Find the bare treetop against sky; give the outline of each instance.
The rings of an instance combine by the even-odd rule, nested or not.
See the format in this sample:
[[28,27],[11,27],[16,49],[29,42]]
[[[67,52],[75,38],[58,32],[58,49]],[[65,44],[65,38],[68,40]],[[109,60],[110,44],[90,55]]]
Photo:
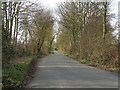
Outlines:
[[[40,0],[41,3],[42,5],[49,9],[53,11],[54,15],[56,13],[54,12],[57,8],[58,3],[67,1],[65,0]],[[120,0],[113,0],[111,4],[111,11],[110,12],[114,14],[115,14],[116,18],[115,21],[117,21],[118,11],[118,3]],[[37,1],[35,0],[29,0],[32,1]],[[36,0],[38,1],[39,1],[39,0]],[[99,1],[101,0],[97,0]],[[103,0],[103,1],[104,1],[105,0]]]
[[[65,2],[66,0],[41,0],[40,2],[41,2],[42,5],[49,9],[53,11],[53,13],[57,17],[55,10],[57,9],[57,6],[60,2]],[[113,0],[110,6],[110,9],[111,9],[110,13],[115,14],[115,18],[113,19],[113,21],[111,21],[112,25],[115,26],[116,22],[118,21],[118,3],[120,0]],[[55,26],[59,26],[57,25],[57,22]],[[118,32],[118,30],[116,30],[117,31],[116,33]],[[97,0],[97,1],[100,1],[100,0]],[[84,2],[85,0],[83,0]],[[104,2],[105,0],[103,0]],[[102,1],[102,0],[101,0]],[[109,0],[108,1],[109,1]],[[111,1],[111,0],[110,0]]]
[[[57,7],[60,2],[65,2],[66,0],[29,0],[33,2],[37,1],[37,2],[40,2],[41,5],[44,6],[45,8],[50,9],[53,12],[53,14],[55,17],[59,18],[56,12],[57,11]],[[120,0],[112,0],[112,2],[110,6],[110,13],[115,14],[115,18],[111,22],[113,26],[115,26],[117,21],[118,21],[118,3]],[[56,22],[54,23],[54,30],[57,30],[58,29],[58,23]],[[100,1],[105,1],[105,0],[96,0],[100,2]],[[118,33],[118,30],[117,29],[115,33]],[[83,1],[87,1],[87,0],[83,0]],[[74,0],[71,0],[71,1],[74,1]],[[107,0],[108,2],[109,0]],[[81,0],[82,1],[82,0]],[[89,0],[88,0],[89,1]],[[92,0],[93,1],[93,0]],[[111,1],[111,0],[110,0]]]
[[[65,2],[66,0],[29,0],[34,2],[34,1],[40,1],[44,7],[44,6],[50,9],[56,9],[57,8],[57,5],[59,2]],[[118,12],[118,3],[120,0],[113,0],[111,5],[111,9],[113,13],[117,13]],[[102,1],[102,0],[97,0],[97,1]],[[104,0],[103,0],[104,1]]]
[[[50,9],[56,9],[57,8],[57,4],[60,2],[65,2],[67,0],[42,0],[44,1],[40,1],[44,6]],[[118,11],[118,3],[120,0],[113,0],[111,6],[111,12],[116,13],[117,15]],[[30,0],[32,1],[34,0]],[[101,0],[97,0],[99,1]]]

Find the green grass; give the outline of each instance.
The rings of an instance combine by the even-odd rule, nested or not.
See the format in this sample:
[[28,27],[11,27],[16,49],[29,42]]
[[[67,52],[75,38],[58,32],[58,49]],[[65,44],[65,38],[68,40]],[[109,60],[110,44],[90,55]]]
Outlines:
[[21,82],[22,81],[27,70],[28,66],[32,60],[32,57],[27,57],[22,59],[25,59],[20,62],[8,65],[7,67],[3,69],[3,81],[2,82],[4,86],[18,86]]

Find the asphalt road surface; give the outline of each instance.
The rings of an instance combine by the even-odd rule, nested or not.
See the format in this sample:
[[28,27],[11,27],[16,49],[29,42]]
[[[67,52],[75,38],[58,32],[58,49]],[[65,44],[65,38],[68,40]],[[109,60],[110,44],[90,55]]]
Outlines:
[[110,72],[93,67],[81,64],[78,62],[69,58],[64,55],[60,53],[56,52],[57,53],[44,57],[42,60],[38,61],[37,68],[33,80],[25,87],[38,88],[118,88],[118,75]]

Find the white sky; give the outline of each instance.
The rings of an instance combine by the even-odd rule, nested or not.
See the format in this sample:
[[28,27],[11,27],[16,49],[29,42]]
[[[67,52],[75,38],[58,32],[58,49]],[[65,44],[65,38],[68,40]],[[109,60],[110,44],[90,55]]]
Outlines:
[[[41,3],[46,7],[50,9],[54,9],[57,8],[57,3],[67,1],[65,0],[40,0]],[[112,11],[116,13],[117,11],[118,13],[117,9],[118,11],[118,3],[120,0],[113,0],[111,6]],[[34,0],[32,0],[32,1],[33,1]]]
[[[42,0],[41,2],[43,6],[44,6],[49,9],[53,11],[54,15],[56,13],[55,10],[56,8],[57,10],[57,6],[59,2],[63,2],[67,0]],[[110,11],[111,9],[110,13],[115,14],[115,19],[112,19],[114,20],[110,22],[113,24],[114,27],[116,21],[118,20],[118,3],[120,0],[113,0],[110,6]]]
[[58,8],[57,7],[57,3],[59,2],[66,1],[64,0],[45,0],[41,1],[45,7],[52,9]]
[[[55,15],[55,9],[57,9],[57,7],[58,3],[66,1],[67,0],[29,0],[33,2],[35,1],[40,2],[42,5],[43,6],[53,11]],[[118,13],[118,3],[120,0],[112,0],[112,4],[110,6],[111,11],[110,12],[115,14],[117,19]],[[98,0],[98,1],[99,1],[100,0]]]
[[[53,10],[57,8],[58,3],[66,1],[67,0],[29,0],[33,2],[35,1],[40,2],[42,5],[43,6],[51,10]],[[118,11],[118,3],[120,0],[112,0],[112,4],[110,5],[111,7],[111,11],[112,9],[111,13],[115,13],[117,17]],[[100,0],[98,0],[98,1],[99,1]]]
[[[58,3],[63,2],[67,1],[66,0],[36,0],[39,2],[40,2],[42,6],[46,7],[46,8],[51,10],[53,12],[54,16],[56,16],[57,17],[55,9],[56,11]],[[110,13],[115,14],[115,19],[114,17],[113,21],[111,21],[111,24],[114,26],[118,20],[118,3],[120,0],[112,0],[112,2],[110,6],[110,11],[111,9]],[[56,22],[55,23],[54,27],[56,27],[53,29],[57,29],[58,25]],[[34,2],[35,0],[29,0]],[[117,30],[117,32],[118,32],[118,31]]]

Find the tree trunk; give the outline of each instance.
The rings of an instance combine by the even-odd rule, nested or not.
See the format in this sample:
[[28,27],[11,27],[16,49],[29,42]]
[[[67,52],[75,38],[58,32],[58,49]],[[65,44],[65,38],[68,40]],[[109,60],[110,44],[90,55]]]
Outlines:
[[106,18],[107,14],[106,16],[107,12],[107,1],[105,2],[103,2],[104,9],[103,16],[103,38],[105,41],[106,30],[107,32],[106,27]]

